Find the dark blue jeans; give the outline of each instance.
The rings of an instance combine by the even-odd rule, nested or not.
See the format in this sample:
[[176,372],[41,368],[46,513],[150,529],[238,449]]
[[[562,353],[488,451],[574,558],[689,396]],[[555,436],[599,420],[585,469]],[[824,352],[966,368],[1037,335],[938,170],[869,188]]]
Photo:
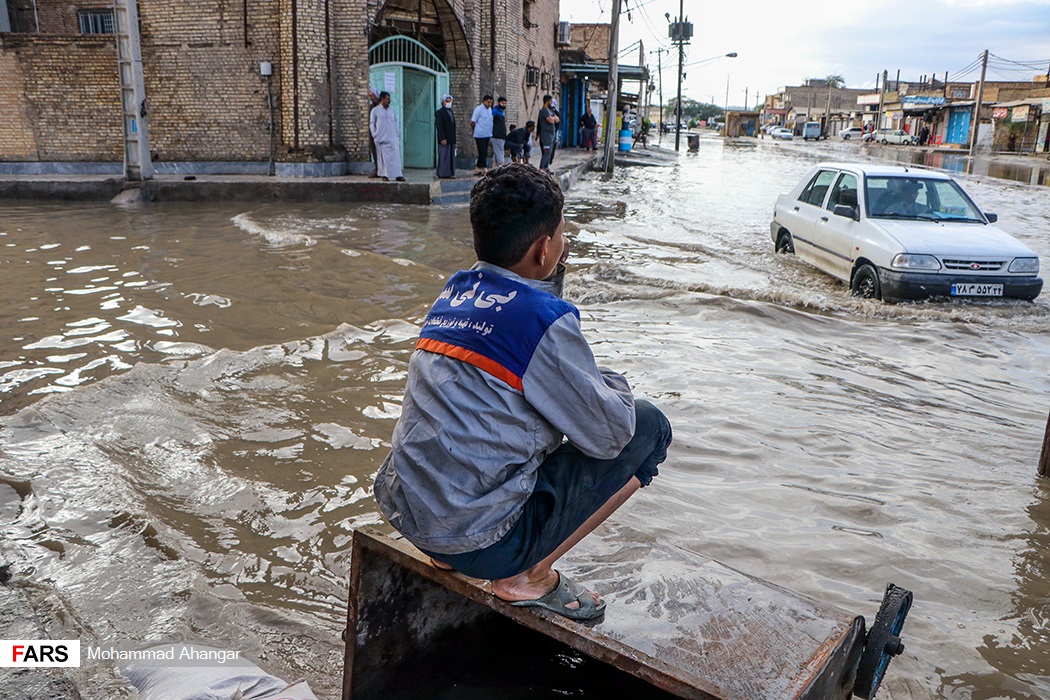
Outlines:
[[521,515],[511,530],[499,541],[483,549],[461,554],[443,554],[425,553],[471,577],[492,580],[512,577],[530,568],[548,556],[636,475],[644,488],[658,473],[658,465],[665,460],[672,433],[669,423],[661,411],[648,401],[636,400],[636,427],[634,436],[614,459],[604,460],[586,456],[570,443],[564,443],[546,458],[538,469],[535,489],[524,505]]

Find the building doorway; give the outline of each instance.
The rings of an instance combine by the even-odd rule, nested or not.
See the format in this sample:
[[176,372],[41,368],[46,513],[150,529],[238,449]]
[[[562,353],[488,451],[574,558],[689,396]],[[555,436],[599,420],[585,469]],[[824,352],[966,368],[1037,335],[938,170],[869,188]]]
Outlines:
[[[434,115],[442,95],[448,92],[449,75],[444,63],[422,43],[405,36],[392,36],[375,43],[369,50],[370,81],[374,89],[391,93],[391,106],[398,118],[402,161],[405,168],[433,168],[436,164],[436,140],[434,124]],[[406,133],[412,138],[406,139]]]

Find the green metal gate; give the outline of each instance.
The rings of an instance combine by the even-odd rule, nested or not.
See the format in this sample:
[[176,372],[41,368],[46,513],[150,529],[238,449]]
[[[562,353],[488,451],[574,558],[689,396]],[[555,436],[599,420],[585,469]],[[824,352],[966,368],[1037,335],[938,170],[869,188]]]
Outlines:
[[434,115],[441,98],[448,90],[449,78],[447,69],[441,60],[422,44],[408,37],[394,36],[379,41],[369,49],[370,82],[376,89],[391,93],[391,106],[398,118],[401,150],[404,168],[433,168],[436,164],[436,142],[434,126]]

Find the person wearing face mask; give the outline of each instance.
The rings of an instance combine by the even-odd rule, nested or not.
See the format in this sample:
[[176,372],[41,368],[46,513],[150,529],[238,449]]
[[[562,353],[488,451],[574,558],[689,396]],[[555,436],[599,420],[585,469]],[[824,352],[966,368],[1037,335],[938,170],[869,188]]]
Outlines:
[[507,162],[505,155],[505,141],[508,134],[507,130],[506,115],[507,99],[501,95],[497,101],[496,105],[492,110],[492,120],[493,120],[491,145],[493,149],[493,156],[494,166]]
[[443,97],[442,106],[436,111],[435,122],[438,144],[438,157],[436,173],[438,178],[455,178],[455,162],[456,129],[454,113],[452,109],[453,97],[446,93]]

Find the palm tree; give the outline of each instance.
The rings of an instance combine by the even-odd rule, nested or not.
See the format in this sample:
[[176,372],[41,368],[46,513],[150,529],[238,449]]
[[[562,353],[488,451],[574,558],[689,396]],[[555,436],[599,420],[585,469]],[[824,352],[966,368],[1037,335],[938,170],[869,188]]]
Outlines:
[[833,88],[840,88],[844,87],[846,81],[842,75],[838,74],[828,74],[825,79],[827,86]]

